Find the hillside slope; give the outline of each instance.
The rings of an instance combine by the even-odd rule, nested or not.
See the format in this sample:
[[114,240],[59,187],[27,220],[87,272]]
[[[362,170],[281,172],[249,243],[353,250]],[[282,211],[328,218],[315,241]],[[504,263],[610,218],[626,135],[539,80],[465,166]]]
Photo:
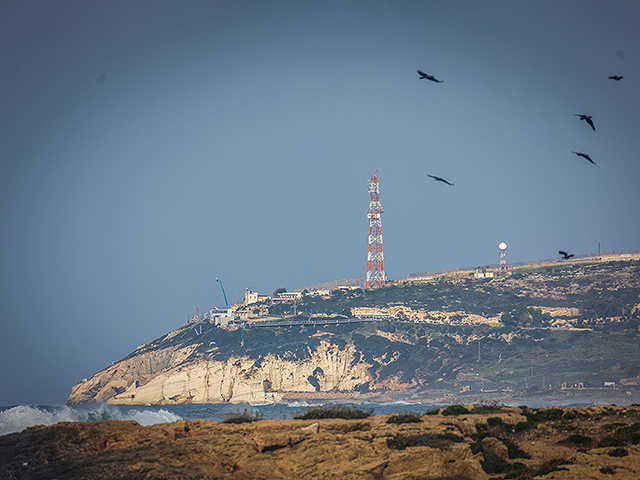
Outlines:
[[[188,324],[146,345],[72,389],[68,404],[92,402],[169,404],[233,402],[274,402],[289,398],[412,399],[453,400],[462,395],[505,398],[544,397],[556,403],[578,394],[611,398],[621,404],[640,400],[630,381],[621,389],[604,389],[604,382],[620,385],[620,380],[640,375],[639,325],[640,311],[640,262],[618,262],[534,270],[488,281],[457,279],[428,283],[395,285],[373,290],[339,291],[328,297],[304,297],[297,305],[299,321],[324,315],[342,315],[365,308],[385,312],[395,311],[396,320],[332,325],[313,323],[294,326],[227,330],[203,323],[201,333]],[[284,311],[286,303],[271,306]]]

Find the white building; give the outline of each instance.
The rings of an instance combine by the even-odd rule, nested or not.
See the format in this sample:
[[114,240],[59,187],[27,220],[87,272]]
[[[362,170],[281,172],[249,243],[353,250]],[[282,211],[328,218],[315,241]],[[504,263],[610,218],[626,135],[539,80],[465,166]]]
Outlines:
[[207,321],[217,326],[223,327],[227,327],[234,319],[234,314],[231,308],[227,309],[215,309],[215,308],[203,314],[203,321]]
[[302,293],[300,292],[282,292],[272,297],[272,300],[277,301],[289,301],[298,300],[302,298]]

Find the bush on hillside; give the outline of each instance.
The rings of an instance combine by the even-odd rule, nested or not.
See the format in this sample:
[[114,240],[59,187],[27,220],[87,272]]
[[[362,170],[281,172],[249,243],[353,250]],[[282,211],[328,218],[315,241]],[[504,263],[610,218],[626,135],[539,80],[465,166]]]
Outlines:
[[294,419],[301,419],[305,420],[316,419],[334,419],[338,418],[343,419],[361,419],[366,418],[372,415],[374,410],[373,408],[362,410],[349,405],[325,405],[320,407],[310,407],[304,410],[301,414],[294,416]]

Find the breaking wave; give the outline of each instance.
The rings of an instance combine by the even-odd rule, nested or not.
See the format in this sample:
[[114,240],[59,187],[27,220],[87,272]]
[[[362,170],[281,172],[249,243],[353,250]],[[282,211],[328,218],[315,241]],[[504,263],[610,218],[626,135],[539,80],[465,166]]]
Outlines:
[[12,407],[0,407],[0,436],[21,431],[32,426],[41,425],[47,426],[62,422],[75,422],[117,420],[133,420],[143,426],[178,421],[181,417],[165,409],[137,407],[125,407],[102,404],[91,404],[93,405],[69,406],[38,406],[20,405]]

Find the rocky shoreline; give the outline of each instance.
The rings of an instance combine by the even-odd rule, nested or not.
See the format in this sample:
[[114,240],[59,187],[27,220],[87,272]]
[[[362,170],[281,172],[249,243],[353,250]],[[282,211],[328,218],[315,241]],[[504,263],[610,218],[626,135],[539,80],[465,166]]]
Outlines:
[[132,421],[113,421],[59,424],[47,427],[33,427],[21,432],[0,437],[0,479],[113,479],[118,478],[199,479],[412,479],[437,478],[454,480],[544,477],[550,479],[640,478],[640,407],[599,406],[575,408],[528,409],[524,407],[499,407],[485,404],[452,405],[433,414],[421,415],[411,423],[401,423],[402,415],[381,415],[353,420],[332,419],[312,420],[262,420],[238,424],[220,423],[213,421],[181,421],[144,427]]

